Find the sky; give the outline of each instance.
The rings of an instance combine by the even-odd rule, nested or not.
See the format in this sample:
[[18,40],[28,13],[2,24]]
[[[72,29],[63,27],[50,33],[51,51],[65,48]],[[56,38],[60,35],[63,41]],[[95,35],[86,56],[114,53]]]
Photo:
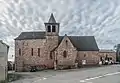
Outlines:
[[2,40],[10,46],[9,55],[9,60],[13,60],[12,55],[14,55],[14,40],[21,32],[26,31],[45,31],[44,22],[47,22],[51,13],[53,13],[56,19],[56,21],[60,23],[60,35],[69,34],[67,35],[94,36],[100,49],[113,49],[114,45],[120,43],[120,0],[0,0],[0,40]]

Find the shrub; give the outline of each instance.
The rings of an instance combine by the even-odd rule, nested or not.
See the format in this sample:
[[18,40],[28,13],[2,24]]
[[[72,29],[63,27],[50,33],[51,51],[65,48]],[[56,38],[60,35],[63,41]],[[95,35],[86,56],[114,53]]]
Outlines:
[[0,83],[5,83],[5,81],[3,80],[1,80]]
[[8,74],[8,82],[10,82],[14,81],[19,80],[22,76],[18,74]]

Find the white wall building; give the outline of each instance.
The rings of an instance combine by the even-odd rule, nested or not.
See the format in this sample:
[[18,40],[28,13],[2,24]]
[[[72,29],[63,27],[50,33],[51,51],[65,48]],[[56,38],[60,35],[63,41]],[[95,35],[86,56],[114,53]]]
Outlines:
[[8,54],[9,46],[4,43],[0,40],[0,81],[3,80],[5,80],[7,76],[7,68]]

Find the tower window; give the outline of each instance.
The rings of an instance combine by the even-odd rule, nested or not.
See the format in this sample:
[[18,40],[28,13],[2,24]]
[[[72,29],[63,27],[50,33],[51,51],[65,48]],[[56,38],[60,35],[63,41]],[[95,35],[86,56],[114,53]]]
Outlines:
[[40,48],[38,48],[38,56],[40,56]]
[[63,53],[63,57],[66,58],[67,56],[67,51],[64,51]]
[[31,54],[33,57],[33,48],[31,48]]
[[48,28],[48,32],[51,32],[51,26],[50,25],[46,28]]
[[52,32],[56,32],[56,28],[53,24],[52,28]]
[[21,49],[19,49],[19,54],[21,57]]

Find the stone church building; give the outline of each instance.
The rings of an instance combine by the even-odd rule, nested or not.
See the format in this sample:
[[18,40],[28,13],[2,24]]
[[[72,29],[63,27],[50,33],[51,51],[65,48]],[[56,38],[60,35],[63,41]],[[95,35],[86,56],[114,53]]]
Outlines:
[[60,27],[60,23],[57,23],[52,13],[49,20],[47,23],[43,23],[45,24],[45,30],[47,31],[39,32],[41,31],[35,32],[22,32],[15,40],[15,67],[16,71],[29,71],[31,67],[31,66],[35,66],[39,69],[44,68],[42,69],[47,69],[51,68],[55,69],[68,68],[66,67],[73,68],[74,68],[77,63],[77,66],[88,65],[96,65],[98,64],[100,60],[99,53],[99,49],[98,47],[95,39],[94,36],[67,36],[66,34],[63,36],[59,36]]

